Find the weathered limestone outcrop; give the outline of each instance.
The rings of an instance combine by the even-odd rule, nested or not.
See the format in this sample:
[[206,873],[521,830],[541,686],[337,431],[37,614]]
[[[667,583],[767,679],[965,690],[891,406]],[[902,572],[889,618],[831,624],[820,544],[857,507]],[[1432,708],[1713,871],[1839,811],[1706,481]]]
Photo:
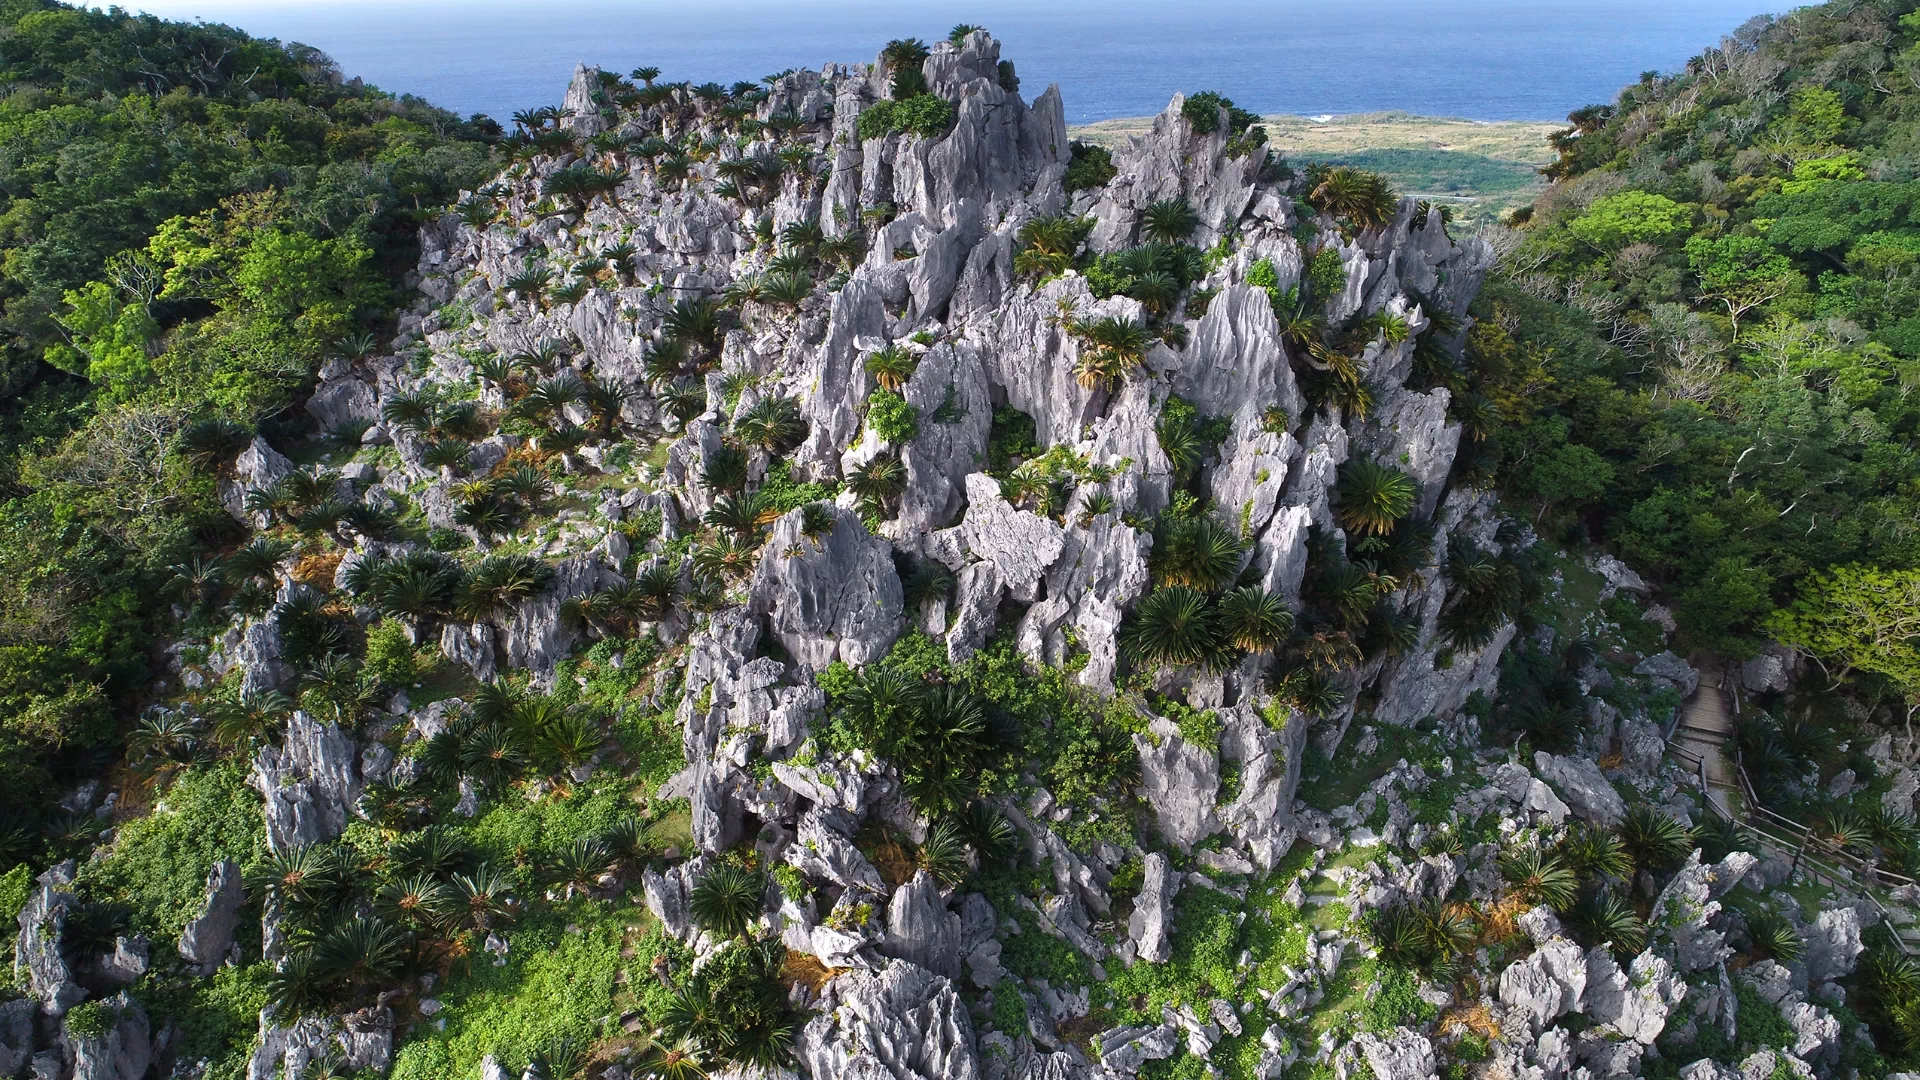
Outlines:
[[1152,807],[1162,836],[1184,853],[1219,827],[1214,812],[1214,795],[1219,785],[1219,759],[1215,753],[1186,741],[1175,724],[1163,717],[1154,717],[1146,734],[1132,737],[1141,762],[1139,786],[1141,797]]
[[894,892],[888,907],[886,937],[877,948],[882,954],[913,963],[949,980],[959,979],[961,954],[959,946],[962,929],[960,916],[948,910],[937,883],[930,874],[923,870]]
[[18,915],[19,934],[15,951],[15,972],[24,975],[25,988],[46,1016],[59,1017],[86,998],[88,992],[79,983],[63,952],[62,939],[69,914],[77,900],[71,889],[75,873],[74,863],[70,860],[53,866],[37,878],[37,886]]
[[79,1036],[69,1028],[63,1033],[73,1059],[73,1080],[142,1080],[148,1070],[152,1053],[149,1019],[143,1007],[124,991],[99,1003],[109,1012],[110,1025],[104,1034]]
[[751,585],[750,610],[766,619],[769,632],[780,643],[802,673],[820,671],[836,659],[861,667],[881,657],[904,626],[904,598],[888,542],[868,534],[856,513],[834,507],[829,528],[818,536],[808,536],[805,512],[796,509],[776,522]]
[[1143,884],[1128,923],[1129,938],[1139,960],[1152,963],[1165,963],[1171,956],[1171,906],[1180,886],[1180,879],[1172,873],[1165,855],[1157,851],[1146,854],[1143,867]]
[[894,959],[876,971],[854,971],[829,982],[820,1012],[805,1024],[796,1039],[796,1052],[807,1074],[817,1080],[877,1080],[881,1078],[941,1077],[950,1080],[978,1080],[980,1075],[972,1025],[965,1008],[949,980],[905,960]]
[[179,955],[202,974],[208,974],[225,959],[232,944],[240,909],[246,900],[239,865],[231,860],[220,860],[209,870],[204,898],[199,909],[183,929],[178,944]]
[[350,812],[359,799],[362,787],[358,771],[359,755],[354,739],[333,722],[321,724],[305,712],[294,712],[280,746],[262,746],[257,753],[248,781],[264,798],[268,846],[276,851],[333,840],[345,829]]

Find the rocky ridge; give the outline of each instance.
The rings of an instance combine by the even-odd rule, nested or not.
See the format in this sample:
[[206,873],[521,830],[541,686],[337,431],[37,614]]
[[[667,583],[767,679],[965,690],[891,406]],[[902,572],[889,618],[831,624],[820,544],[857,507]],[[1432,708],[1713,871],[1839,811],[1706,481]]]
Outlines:
[[[787,1076],[1068,1080],[1144,1076],[1194,1058],[1209,1075],[1433,1078],[1447,1062],[1528,1080],[1636,1076],[1662,1061],[1686,1076],[1840,1075],[1844,991],[1870,911],[1773,902],[1806,946],[1792,963],[1730,964],[1750,914],[1722,902],[1745,879],[1778,884],[1786,868],[1736,849],[1626,882],[1648,909],[1641,942],[1582,943],[1546,903],[1521,903],[1501,853],[1621,825],[1632,801],[1691,827],[1709,820],[1693,792],[1630,734],[1653,728],[1647,709],[1584,727],[1574,747],[1522,757],[1480,745],[1505,655],[1567,653],[1570,640],[1505,618],[1471,636],[1452,631],[1463,559],[1520,560],[1534,544],[1487,492],[1454,476],[1463,431],[1445,386],[1418,388],[1416,351],[1458,352],[1491,250],[1410,199],[1363,228],[1312,207],[1302,182],[1232,124],[1177,97],[1100,184],[1065,185],[1075,160],[1057,88],[1024,102],[992,36],[977,30],[932,48],[918,74],[954,115],[934,133],[864,130],[863,114],[898,98],[897,60],[783,74],[753,107],[759,133],[728,136],[716,110],[683,97],[636,107],[609,103],[614,79],[581,67],[551,125],[578,138],[573,151],[527,157],[474,197],[491,215],[447,214],[423,228],[418,306],[386,353],[331,363],[305,408],[322,431],[359,431],[349,463],[322,475],[346,504],[417,518],[452,547],[542,559],[550,573],[493,611],[447,618],[422,640],[479,682],[517,672],[546,687],[595,639],[651,638],[667,657],[646,700],[672,715],[684,767],[648,796],[686,804],[688,848],[594,885],[643,905],[700,969],[735,945],[691,912],[700,883],[743,854],[782,873],[748,924],[826,974],[787,986],[800,1023]],[[872,836],[927,851],[941,823],[914,802],[912,766],[830,744],[832,678],[875,668],[908,639],[961,666],[998,643],[1089,697],[1131,709],[1132,800],[1068,801],[1027,773],[978,801],[1007,823],[1032,889],[1009,894],[888,860]],[[1406,641],[1316,669],[1320,698],[1291,696],[1282,649],[1250,649],[1223,665],[1142,664],[1125,646],[1126,625],[1166,576],[1167,520],[1204,516],[1237,539],[1227,579],[1282,599],[1306,634],[1327,573],[1362,566],[1346,466],[1364,460],[1407,478],[1421,570],[1368,593]],[[431,741],[466,722],[464,702],[416,708],[401,695],[373,733],[298,712],[251,763],[272,852],[332,842],[365,814],[370,790],[414,782]],[[0,1072],[139,1080],[154,1049],[144,1012],[61,952],[66,878],[50,871],[21,915],[18,958],[38,1010],[0,1015]],[[408,1024],[431,1025],[425,990],[338,1016],[262,1017],[248,1078],[297,1077],[316,1059],[384,1069]],[[1374,931],[1382,914],[1452,905],[1504,913],[1506,936],[1456,958],[1449,977],[1395,962]],[[1100,284],[1093,268],[1157,235],[1157,209],[1178,200],[1192,215],[1181,240],[1204,258],[1170,313]],[[1152,975],[1193,961],[1182,920],[1221,911],[1290,936],[1285,956],[1246,954],[1234,984],[1170,990]],[[631,164],[602,196],[561,206],[559,177],[588,163],[586,140],[667,133],[695,148],[682,175]],[[1314,299],[1325,324],[1352,328],[1365,404],[1329,398],[1316,356],[1280,315],[1331,259],[1340,287]],[[250,691],[293,688],[297,675],[280,619],[241,617],[188,680],[236,671]],[[507,414],[541,394],[543,432],[486,434],[456,463],[410,414],[419,401]],[[219,863],[176,951],[202,974],[234,953],[240,868]],[[549,471],[557,513],[504,528],[479,513],[475,482],[532,461]],[[401,559],[428,546],[361,532],[343,512],[334,582],[296,581],[292,556],[273,575],[281,605],[355,581],[355,562]],[[223,473],[223,501],[251,529],[274,524],[258,496],[302,470],[261,438]],[[1122,378],[1085,378],[1101,319],[1155,330]],[[1725,1064],[1706,1051],[1737,1042],[1742,996],[1763,999],[1792,1042]],[[614,635],[588,615],[601,597],[664,578],[672,598]],[[1023,270],[1036,221],[1085,221],[1074,268]],[[781,302],[793,247],[852,238],[839,271]],[[1177,460],[1162,420],[1179,402],[1218,426],[1198,460]],[[744,529],[727,515],[770,477],[820,493],[793,506],[759,503]],[[59,1018],[84,1000],[120,1002],[108,1034],[69,1039]],[[994,460],[1016,420],[1032,426],[1022,459],[1061,467],[1043,480]],[[800,434],[758,443],[744,433],[791,402]],[[893,392],[918,418],[909,433],[883,431],[874,404]],[[538,271],[598,263],[581,290],[536,283]],[[911,372],[890,387],[869,361],[889,349],[911,356]],[[1360,1022],[1353,1004],[1398,990],[1407,1007]],[[1365,781],[1337,798],[1308,799],[1314,774]],[[747,197],[748,163],[799,160]],[[1123,836],[1079,829],[1089,804],[1124,822]],[[1115,982],[1155,988],[1154,1007],[1102,997]],[[1584,704],[1613,677],[1592,663],[1574,672]],[[463,779],[456,813],[472,818],[493,795]],[[1667,653],[1643,681],[1698,674]],[[690,327],[701,301],[724,303],[733,317]],[[283,956],[271,903],[261,943],[270,962]],[[580,784],[616,763],[606,752],[573,767]],[[1041,951],[1071,956],[1052,979],[1034,972]],[[702,364],[660,360],[691,343]]]

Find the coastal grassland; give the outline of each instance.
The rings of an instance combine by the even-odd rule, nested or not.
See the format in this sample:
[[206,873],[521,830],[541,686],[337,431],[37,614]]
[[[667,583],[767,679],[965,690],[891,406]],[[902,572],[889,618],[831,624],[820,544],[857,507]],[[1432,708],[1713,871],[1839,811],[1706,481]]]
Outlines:
[[[1536,171],[1554,159],[1546,137],[1564,124],[1547,121],[1482,122],[1456,118],[1418,116],[1398,111],[1337,116],[1321,121],[1302,116],[1274,115],[1260,119],[1269,131],[1270,145],[1294,164],[1321,162],[1351,165],[1386,175],[1398,191],[1410,195],[1444,199],[1456,206],[1456,214],[1471,219],[1490,218],[1531,201],[1546,185]],[[1074,137],[1114,148],[1151,128],[1151,116],[1104,121],[1073,129]]]

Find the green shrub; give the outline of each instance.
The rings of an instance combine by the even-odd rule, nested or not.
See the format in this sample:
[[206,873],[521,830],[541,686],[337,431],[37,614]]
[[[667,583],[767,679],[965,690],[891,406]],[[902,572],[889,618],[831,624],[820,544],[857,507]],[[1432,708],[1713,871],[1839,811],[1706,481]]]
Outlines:
[[1381,965],[1378,991],[1368,996],[1362,1018],[1362,1025],[1366,1031],[1383,1032],[1404,1024],[1418,1024],[1432,1019],[1438,1010],[1418,996],[1418,979],[1410,970],[1394,965]]
[[1029,1030],[1029,1019],[1026,1004],[1017,981],[1010,978],[1003,978],[994,989],[994,1003],[992,1013],[994,1029],[1015,1038],[1023,1037]]
[[549,798],[534,803],[519,798],[496,800],[466,828],[482,859],[500,868],[530,857],[536,862],[546,861],[579,840],[599,839],[632,811],[621,787],[608,784],[596,787],[578,786],[566,798]]
[[1111,151],[1097,144],[1075,141],[1070,144],[1070,160],[1062,183],[1067,192],[1103,187],[1117,175],[1117,167],[1113,165]]
[[898,445],[911,441],[917,432],[918,410],[896,391],[877,388],[869,397],[866,425],[882,442]]
[[376,678],[383,687],[399,688],[408,687],[419,680],[425,666],[413,643],[409,639],[405,628],[398,620],[384,619],[367,630],[366,651],[363,663],[364,670]]
[[206,1080],[241,1080],[246,1076],[261,1009],[268,1004],[267,980],[273,966],[263,962],[241,967],[221,967],[211,978],[152,982],[135,991],[157,1027],[169,1023],[176,1033],[172,1051],[183,1061],[207,1060]]
[[881,100],[862,111],[856,123],[857,133],[862,140],[878,138],[897,132],[926,136],[942,135],[953,122],[956,114],[953,105],[937,95],[929,93],[919,93],[901,100]]
[[70,1036],[76,1039],[92,1039],[103,1038],[111,1032],[119,1019],[119,1009],[105,1001],[89,1001],[74,1007],[65,1015],[65,1029]]
[[14,926],[19,913],[31,898],[34,887],[33,874],[26,863],[16,864],[6,875],[0,875],[0,926]]
[[1346,272],[1338,251],[1329,247],[1316,252],[1308,262],[1304,275],[1311,296],[1323,301],[1341,292],[1345,288]]
[[1196,134],[1211,134],[1220,130],[1220,112],[1225,109],[1227,130],[1236,135],[1246,132],[1259,119],[1257,115],[1236,106],[1232,100],[1214,91],[1200,91],[1188,97],[1182,106],[1182,114]]
[[[572,926],[561,912],[520,923],[507,934],[510,947],[507,965],[495,968],[485,954],[460,960],[434,995],[447,1006],[445,1030],[415,1029],[422,1034],[397,1053],[390,1080],[430,1080],[477,1075],[481,1058],[489,1053],[504,1061],[525,1062],[532,1053],[558,1038],[590,1039],[606,1033],[608,1023],[615,1014],[614,995],[623,963],[631,971],[644,974],[650,965],[649,938],[637,942],[633,955],[623,961],[621,953],[627,930],[614,909],[590,904],[575,912]],[[654,981],[649,977],[633,979],[636,984]]]
[[1004,478],[1015,466],[1015,458],[1028,459],[1041,452],[1037,442],[1035,422],[1032,417],[1010,405],[994,407],[987,450],[986,471],[998,478]]
[[264,823],[259,796],[245,785],[245,767],[235,760],[183,773],[165,793],[165,809],[123,824],[107,858],[83,864],[79,881],[99,896],[131,906],[134,926],[158,938],[174,938],[197,911],[204,897],[206,876],[215,862],[227,858],[244,865],[264,841]]

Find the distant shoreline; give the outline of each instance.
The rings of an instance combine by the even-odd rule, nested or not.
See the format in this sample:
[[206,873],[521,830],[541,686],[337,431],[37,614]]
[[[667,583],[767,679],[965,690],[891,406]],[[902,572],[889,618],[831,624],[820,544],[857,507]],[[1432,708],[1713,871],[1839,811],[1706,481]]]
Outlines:
[[[1387,176],[1401,194],[1451,202],[1470,220],[1490,220],[1515,207],[1529,203],[1547,186],[1538,170],[1556,159],[1547,136],[1565,127],[1565,121],[1480,121],[1457,117],[1432,117],[1398,110],[1313,117],[1285,114],[1263,116],[1272,149],[1298,162],[1328,161],[1355,165]],[[1147,133],[1156,117],[1142,116],[1069,126],[1072,137],[1114,148],[1124,145],[1129,136]]]
[[[1554,158],[1545,141],[1548,134],[1567,125],[1560,119],[1524,120],[1478,120],[1462,117],[1420,115],[1403,110],[1341,114],[1268,114],[1261,118],[1274,145],[1323,141],[1339,144],[1344,149],[1422,148],[1482,153],[1500,159],[1543,165]],[[1069,125],[1072,136],[1106,144],[1150,129],[1155,116],[1138,116]],[[1353,144],[1355,136],[1368,140],[1362,146]],[[1472,138],[1478,132],[1492,138]]]

